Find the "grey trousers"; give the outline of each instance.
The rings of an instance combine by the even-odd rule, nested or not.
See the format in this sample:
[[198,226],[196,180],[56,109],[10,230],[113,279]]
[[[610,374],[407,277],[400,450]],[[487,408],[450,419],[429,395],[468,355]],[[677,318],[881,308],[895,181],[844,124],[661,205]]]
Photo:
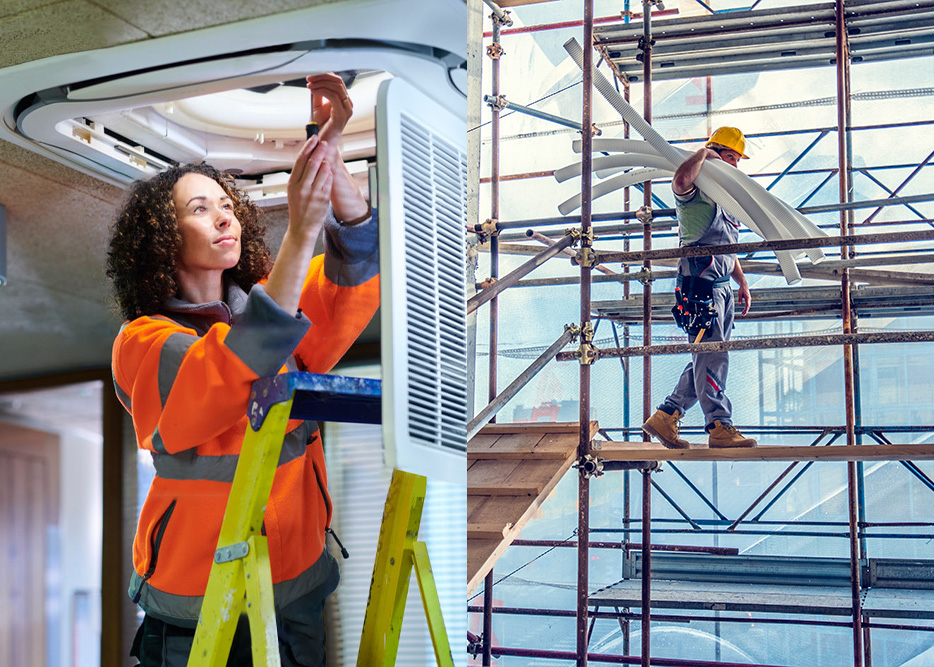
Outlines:
[[[728,353],[724,352],[694,354],[682,373],[674,390],[659,407],[670,413],[675,409],[684,414],[698,401],[705,416],[705,426],[711,428],[715,419],[724,424],[732,424],[731,415],[731,402],[725,393],[729,363]],[[713,289],[713,300],[718,316],[712,329],[705,334],[701,342],[725,341],[730,339],[734,317],[734,303],[732,290],[728,283]]]
[[[325,639],[326,631],[323,615],[325,598],[336,589],[340,578],[337,562],[331,557],[331,572],[324,584],[276,612],[280,659],[282,667],[325,667]],[[193,643],[195,630],[166,623],[147,614],[138,632],[131,655],[139,658],[139,667],[186,667]],[[245,616],[240,616],[227,663],[228,667],[252,666],[251,641],[248,621]]]

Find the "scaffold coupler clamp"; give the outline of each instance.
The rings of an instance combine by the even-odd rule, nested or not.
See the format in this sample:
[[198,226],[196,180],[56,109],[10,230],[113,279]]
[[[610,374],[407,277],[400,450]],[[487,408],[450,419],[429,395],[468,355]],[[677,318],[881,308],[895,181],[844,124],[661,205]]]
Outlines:
[[588,479],[602,476],[604,468],[604,459],[587,454],[574,465],[583,477]]
[[598,127],[596,123],[592,123],[591,128],[591,132],[592,136],[601,136],[602,134],[602,130]]
[[636,60],[639,62],[644,62],[644,58],[646,50],[651,50],[651,47],[656,43],[655,39],[646,40],[644,36],[640,36],[638,41],[637,48],[638,52],[636,55]]
[[579,241],[584,246],[592,246],[595,238],[592,226],[588,228],[586,234],[582,228],[569,228],[565,229],[565,235],[573,237],[573,241],[572,245],[576,245]]
[[497,96],[486,95],[484,99],[492,111],[501,111],[507,108],[508,103],[505,95],[501,94]]
[[511,12],[508,10],[501,10],[501,16],[495,12],[491,14],[492,21],[497,22],[504,27],[510,27],[513,25],[513,21],[511,17]]
[[476,657],[482,654],[483,650],[483,638],[468,632],[468,643],[467,654],[473,657]]
[[574,356],[579,359],[581,365],[591,365],[598,357],[598,349],[592,344],[594,332],[592,323],[588,320],[581,329],[581,343]]
[[653,214],[652,207],[644,205],[637,210],[635,216],[638,220],[644,224],[651,224],[653,220]]
[[481,242],[486,242],[491,238],[499,235],[500,231],[498,227],[498,220],[491,218],[482,223],[474,226],[474,230],[480,238]]
[[487,46],[486,50],[487,54],[491,59],[496,60],[500,59],[505,52],[501,44],[497,42],[494,42]]
[[579,326],[575,324],[564,324],[564,331],[571,333],[571,341],[576,341],[580,335],[581,330]]
[[639,272],[632,274],[636,280],[644,286],[649,286],[656,278],[651,271],[645,270],[643,267]]
[[598,260],[597,255],[594,251],[591,246],[583,245],[577,252],[572,259],[572,263],[587,268],[592,269],[598,265]]

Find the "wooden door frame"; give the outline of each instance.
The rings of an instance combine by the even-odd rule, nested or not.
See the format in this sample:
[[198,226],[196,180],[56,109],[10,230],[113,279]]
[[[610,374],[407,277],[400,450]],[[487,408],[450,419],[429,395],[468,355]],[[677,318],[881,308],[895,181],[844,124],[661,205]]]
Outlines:
[[[21,561],[18,583],[24,596],[24,608],[19,610],[19,620],[28,626],[23,636],[13,639],[11,634],[6,637],[25,649],[26,664],[35,664],[37,659],[47,663],[50,637],[47,600],[49,595],[48,573],[50,549],[50,527],[56,531],[61,524],[60,499],[61,439],[58,434],[20,423],[3,421],[0,425],[3,432],[0,436],[0,454],[8,465],[26,465],[18,478],[14,475],[4,490],[13,493],[8,499],[13,501],[10,518],[20,516],[23,542],[14,539],[13,562]],[[21,485],[20,491],[28,496],[14,494],[18,479]],[[32,476],[37,469],[38,465],[43,473],[38,479]],[[12,572],[4,572],[2,576],[8,577],[8,583],[13,581]],[[15,531],[15,519],[12,525],[4,525],[4,529]],[[12,624],[4,628],[9,632],[16,632]],[[33,642],[41,637],[41,648]],[[25,506],[17,506],[16,501],[25,502]],[[33,636],[33,625],[39,629]],[[41,545],[39,552],[33,549]],[[22,616],[25,610],[29,616]]]
[[123,424],[124,409],[116,397],[110,367],[106,367],[0,381],[0,394],[52,388],[95,381],[103,381],[102,403],[103,469],[101,607],[101,665],[107,667],[125,664],[127,637],[124,631],[125,607],[128,603],[126,591],[128,552],[124,539],[125,499]]

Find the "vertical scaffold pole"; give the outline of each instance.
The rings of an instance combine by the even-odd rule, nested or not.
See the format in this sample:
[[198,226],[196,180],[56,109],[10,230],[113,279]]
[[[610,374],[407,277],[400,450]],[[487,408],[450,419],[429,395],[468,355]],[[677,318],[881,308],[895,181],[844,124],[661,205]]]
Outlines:
[[[651,492],[650,473],[646,472],[643,477],[643,533],[642,537],[643,555],[641,627],[641,665],[647,667],[650,663],[651,644],[650,625],[651,620],[650,603],[650,575],[651,555],[650,548],[651,536],[649,532],[650,526]],[[652,53],[651,4],[650,0],[643,0],[643,34],[642,41],[643,69],[643,115],[647,123],[652,124]],[[643,345],[650,346],[652,337],[651,324],[652,292],[650,280],[644,283],[643,302]],[[643,361],[643,420],[647,420],[652,411],[651,374],[651,356],[644,356]],[[646,251],[652,248],[652,214],[643,215],[643,246]],[[651,212],[652,200],[651,180],[644,183],[644,208]],[[644,260],[643,269],[647,275],[651,270],[651,260]],[[648,441],[648,435],[643,435],[644,439]]]
[[[500,105],[492,104],[491,137],[491,220],[494,225],[499,221],[499,192],[500,170],[499,160],[500,140]],[[498,304],[498,298],[494,297],[489,303],[490,312],[488,401],[492,402],[497,396]],[[486,50],[491,60],[491,95],[495,100],[500,94],[500,57],[504,53],[500,43],[502,18],[495,10],[492,15],[492,42]],[[492,570],[484,580],[483,645],[483,667],[490,667],[492,659],[492,598],[493,576]],[[490,237],[490,277],[493,281],[499,277],[499,253],[498,236],[494,231]],[[490,420],[496,422],[495,416]]]
[[[592,130],[593,126],[592,111],[593,23],[593,0],[584,0],[582,123],[582,166],[581,245],[582,253],[590,252],[591,242]],[[589,562],[589,478],[582,465],[579,469],[579,500],[577,610],[577,666],[584,667],[587,663],[588,634]],[[591,379],[589,359],[582,356],[580,367],[580,437],[577,459],[582,460],[590,454],[590,383]],[[581,338],[582,345],[589,341],[587,333],[590,329],[591,285],[591,270],[589,262],[580,261],[581,300],[580,304]]]
[[[499,192],[500,170],[499,158],[500,142],[500,108],[495,103],[492,107],[491,178],[491,220],[494,224],[499,221]],[[490,350],[488,398],[491,403],[497,397],[497,364],[496,359],[498,340],[498,298],[494,297],[490,302]],[[500,59],[503,52],[500,42],[501,21],[495,12],[492,16],[493,30],[492,44],[488,47],[488,54],[491,59],[491,76],[492,86],[491,95],[495,100],[500,94]],[[498,234],[492,233],[490,239],[490,278],[496,280],[499,274],[499,257]]]
[[650,621],[651,617],[649,612],[651,601],[650,579],[651,575],[651,494],[652,490],[651,469],[645,469],[642,474],[643,485],[642,490],[643,503],[642,514],[642,594],[641,598],[642,626],[642,641],[641,666],[646,667],[650,666]]
[[[850,173],[848,157],[848,128],[850,93],[849,78],[849,53],[847,41],[844,0],[836,0],[835,30],[836,35],[837,114],[839,195],[841,203],[848,202],[850,191]],[[847,468],[849,523],[851,593],[853,635],[854,667],[863,667],[864,662],[861,599],[860,564],[860,544],[858,538],[858,518],[859,506],[857,464],[849,460]],[[848,447],[855,445],[854,362],[853,345],[844,345],[844,371],[846,434]],[[849,268],[844,268],[841,275],[841,294],[843,327],[844,333],[853,333],[852,321]],[[848,233],[847,212],[842,210],[840,214],[840,233],[843,237]],[[848,258],[850,249],[845,244],[841,248],[841,258]]]

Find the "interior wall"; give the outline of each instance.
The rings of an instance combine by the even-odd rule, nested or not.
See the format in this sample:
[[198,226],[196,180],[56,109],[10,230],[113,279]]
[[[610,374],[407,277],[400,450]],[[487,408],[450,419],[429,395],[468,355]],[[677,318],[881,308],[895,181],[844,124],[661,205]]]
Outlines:
[[63,651],[62,666],[93,667],[100,664],[100,608],[102,532],[102,439],[89,434],[63,432],[61,436],[61,558],[61,611],[62,615],[61,644]]

